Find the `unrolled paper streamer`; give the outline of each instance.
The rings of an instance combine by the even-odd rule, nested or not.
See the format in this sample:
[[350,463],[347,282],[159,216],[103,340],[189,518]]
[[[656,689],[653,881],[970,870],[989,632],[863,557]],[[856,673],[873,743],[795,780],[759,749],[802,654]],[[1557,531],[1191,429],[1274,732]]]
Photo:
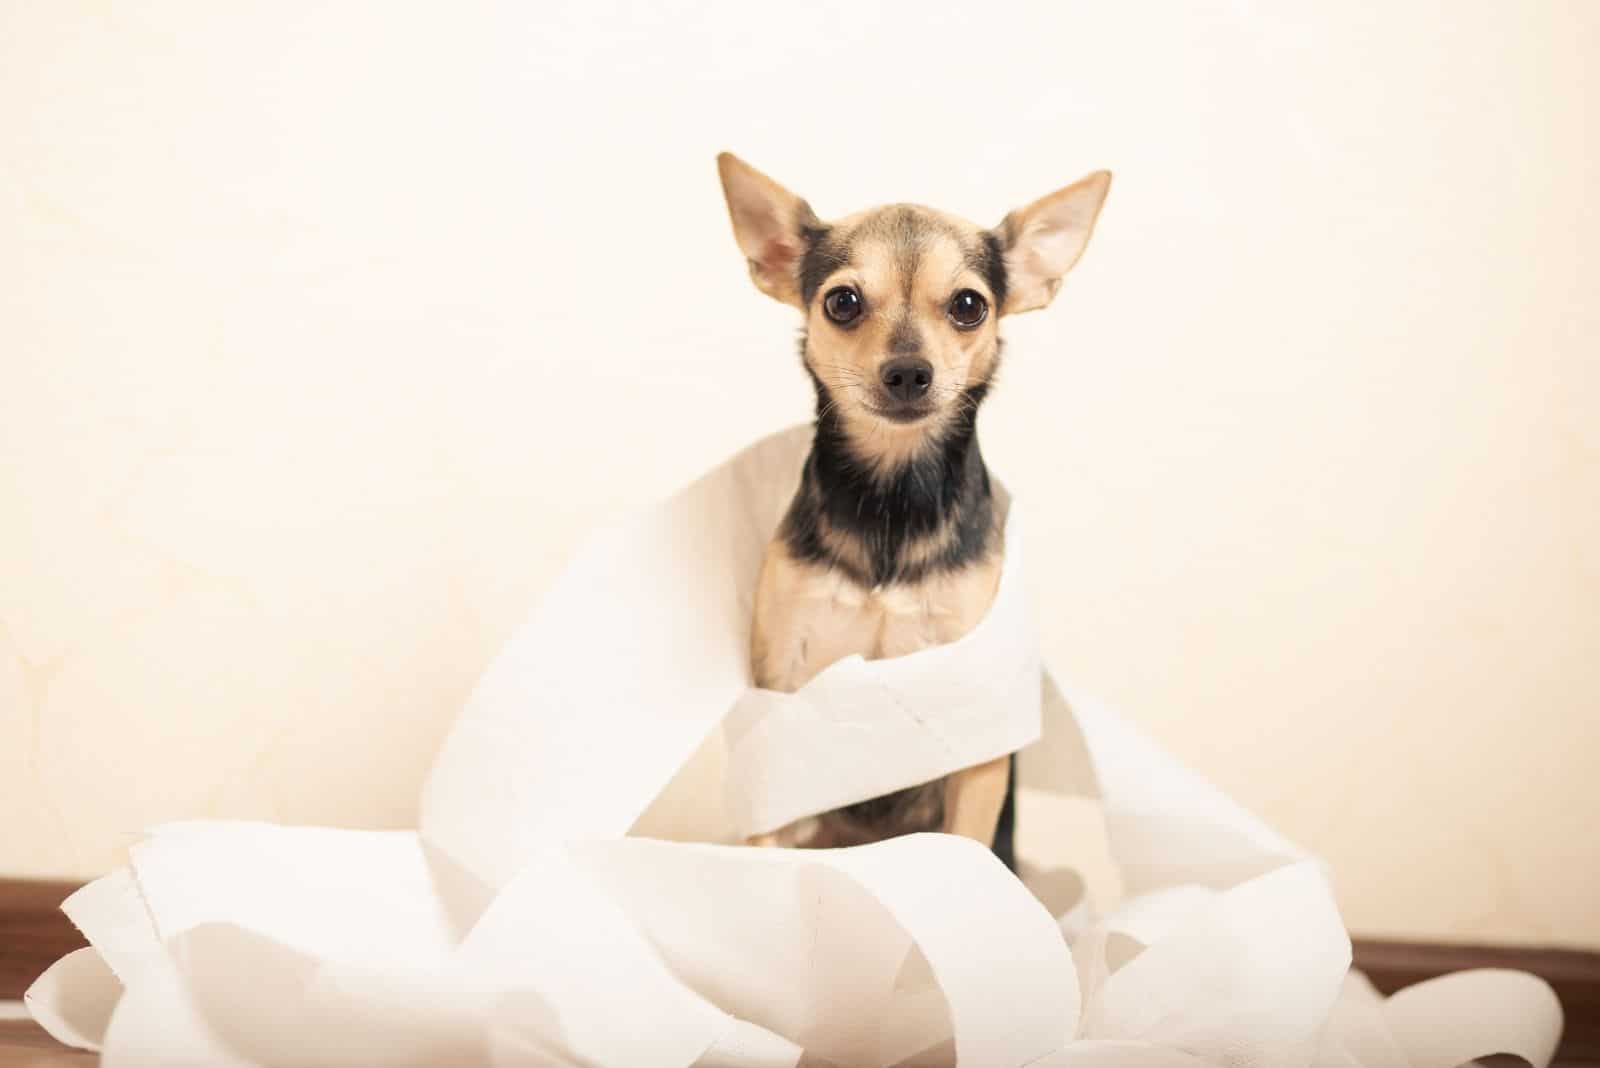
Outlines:
[[849,662],[839,694],[933,697],[957,674],[981,676],[997,654],[1020,698],[979,731],[972,701],[931,700],[921,716],[892,718],[894,741],[875,750],[882,776],[853,778],[847,793],[867,795],[1040,736],[1019,759],[1019,827],[1044,793],[1097,800],[1130,899],[1100,919],[1061,895],[1079,884],[1063,871],[1039,879],[1061,923],[981,846],[943,835],[921,835],[851,850],[795,851],[625,837],[635,827],[668,837],[732,841],[742,830],[818,810],[837,799],[770,765],[776,746],[745,746],[755,726],[798,747],[815,744],[796,708],[845,724],[826,686],[784,701],[751,692],[747,661],[751,598],[762,552],[797,478],[810,436],[801,428],[756,444],[665,504],[589,543],[485,676],[441,752],[424,792],[419,834],[209,823],[157,827],[120,870],[75,894],[65,908],[94,946],[58,961],[26,996],[36,1019],[63,1042],[103,1050],[106,1065],[567,1064],[763,1068],[801,1063],[1080,1066],[1290,1065],[1429,1068],[1499,1051],[1547,1065],[1560,1030],[1560,1009],[1547,985],[1521,973],[1470,972],[1417,985],[1385,1001],[1348,968],[1349,948],[1321,866],[1097,705],[1065,695],[1032,665],[1032,629],[1008,619],[1022,585],[1015,523],[1000,601],[975,635],[1008,634],[999,652],[983,638],[889,662]]

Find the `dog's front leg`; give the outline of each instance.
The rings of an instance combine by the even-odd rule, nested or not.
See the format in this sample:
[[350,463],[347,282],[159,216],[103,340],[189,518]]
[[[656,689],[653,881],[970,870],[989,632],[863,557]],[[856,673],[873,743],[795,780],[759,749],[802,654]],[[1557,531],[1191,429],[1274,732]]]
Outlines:
[[[776,539],[768,546],[755,596],[751,650],[752,676],[757,687],[794,693],[834,661],[848,655],[871,653],[879,619],[864,608],[865,596],[832,569],[793,559],[782,539]],[[770,832],[750,836],[746,841],[751,846],[786,847],[820,844],[818,819],[808,818]]]
[[945,781],[943,832],[972,838],[988,846],[992,846],[998,820],[1008,789],[1010,769],[1010,756],[1002,756],[988,762],[953,773]]

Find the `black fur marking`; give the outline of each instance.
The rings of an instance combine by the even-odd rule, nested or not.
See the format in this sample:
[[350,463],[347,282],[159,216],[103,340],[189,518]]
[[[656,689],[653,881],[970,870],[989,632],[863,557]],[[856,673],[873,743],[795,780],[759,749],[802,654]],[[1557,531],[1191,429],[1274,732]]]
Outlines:
[[[893,471],[879,472],[858,456],[824,383],[811,371],[818,398],[816,433],[799,488],[779,529],[794,557],[838,569],[859,585],[869,589],[896,583],[916,583],[928,575],[952,571],[982,559],[993,549],[994,517],[991,484],[976,438],[976,413],[989,388],[987,380],[968,388],[959,414],[914,458]],[[943,543],[939,552],[908,560],[908,548],[934,538]],[[857,552],[841,555],[829,539],[848,541]]]
[[1013,753],[1009,759],[1009,770],[1007,789],[997,823],[992,849],[996,855],[1007,868],[1016,871],[1014,840],[1015,836],[1015,795],[1017,778],[1016,771],[1016,757]]
[[905,834],[939,830],[945,818],[944,780],[936,780],[849,805],[837,811],[849,822],[870,833],[866,841]]
[[823,282],[834,273],[850,264],[849,248],[829,226],[818,224],[802,226],[801,233],[805,246],[799,269],[800,289],[803,303],[807,305],[814,299]]
[[973,269],[984,278],[991,292],[996,310],[1003,307],[1007,289],[1007,278],[1002,240],[992,231],[985,231],[982,236],[983,248],[969,256],[969,262]]

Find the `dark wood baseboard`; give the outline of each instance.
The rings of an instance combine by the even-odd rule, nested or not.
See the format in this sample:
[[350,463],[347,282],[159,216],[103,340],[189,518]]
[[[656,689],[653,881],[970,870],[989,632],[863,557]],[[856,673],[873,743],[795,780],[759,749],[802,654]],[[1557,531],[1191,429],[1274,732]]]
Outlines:
[[[1566,1029],[1560,1055],[1564,1059],[1600,1061],[1600,953],[1556,948],[1487,946],[1381,940],[1357,938],[1354,944],[1354,963],[1385,993],[1448,972],[1476,968],[1510,968],[1538,974],[1553,986],[1566,1012]],[[78,883],[0,879],[0,1000],[15,999],[57,958],[87,943],[58,908]]]
[[17,999],[34,980],[55,960],[87,943],[59,908],[62,901],[79,887],[78,883],[7,879],[0,878],[0,1000]]
[[1485,968],[1510,969],[1532,973],[1546,980],[1556,992],[1565,1013],[1565,1029],[1558,1057],[1563,1060],[1600,1061],[1600,953],[1551,947],[1492,946],[1430,942],[1413,942],[1356,938],[1354,942],[1354,964],[1385,994],[1424,980],[1455,971]]

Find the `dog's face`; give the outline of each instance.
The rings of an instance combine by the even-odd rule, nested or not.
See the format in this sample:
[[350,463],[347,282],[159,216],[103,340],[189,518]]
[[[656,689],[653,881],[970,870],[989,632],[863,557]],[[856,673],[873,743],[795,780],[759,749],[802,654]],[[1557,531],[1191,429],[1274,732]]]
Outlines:
[[1045,306],[1084,249],[1109,185],[1109,173],[1099,172],[1010,214],[993,230],[919,205],[891,205],[823,223],[803,200],[729,153],[717,158],[736,237],[758,289],[801,310],[806,318],[805,359],[827,406],[872,459],[890,460],[909,454],[978,402],[996,368],[999,348],[998,321],[1002,316]]

